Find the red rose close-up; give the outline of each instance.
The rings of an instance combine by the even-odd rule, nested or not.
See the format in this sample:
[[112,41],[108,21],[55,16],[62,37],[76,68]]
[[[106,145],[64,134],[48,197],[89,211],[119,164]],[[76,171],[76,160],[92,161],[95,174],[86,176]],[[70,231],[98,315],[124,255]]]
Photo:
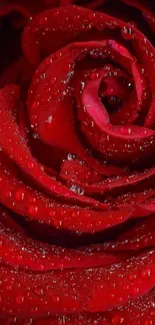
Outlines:
[[9,1],[2,0],[0,4],[0,37],[1,41],[0,54],[0,245],[0,325],[121,325],[155,325],[155,319],[155,1],[135,0],[69,0]]

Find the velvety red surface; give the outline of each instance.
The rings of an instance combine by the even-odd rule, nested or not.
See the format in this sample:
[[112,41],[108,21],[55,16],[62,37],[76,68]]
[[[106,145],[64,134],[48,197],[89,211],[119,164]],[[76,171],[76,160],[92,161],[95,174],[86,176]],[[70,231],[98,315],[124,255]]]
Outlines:
[[155,1],[104,0],[84,1],[46,0],[34,1],[25,0],[21,1],[0,1],[1,28],[0,75],[0,249],[0,325],[54,325],[58,324],[77,325],[130,325],[153,325],[155,320],[155,144]]

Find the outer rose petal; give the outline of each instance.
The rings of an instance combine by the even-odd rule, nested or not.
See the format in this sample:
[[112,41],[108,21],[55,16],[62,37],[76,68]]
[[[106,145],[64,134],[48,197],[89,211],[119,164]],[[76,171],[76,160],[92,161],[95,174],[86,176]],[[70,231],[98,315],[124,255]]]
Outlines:
[[[118,309],[109,312],[103,313],[98,314],[94,316],[93,314],[86,314],[78,316],[68,316],[64,315],[56,318],[54,317],[50,317],[32,321],[32,319],[27,320],[24,325],[28,325],[30,321],[34,325],[57,325],[61,324],[74,325],[81,325],[81,321],[85,325],[89,324],[94,325],[94,322],[97,322],[98,325],[106,325],[119,324],[120,322],[124,325],[130,325],[132,320],[132,325],[136,325],[138,321],[138,325],[150,324],[154,322],[155,318],[154,307],[153,307],[155,299],[155,294],[154,290],[148,294],[139,298],[136,302],[131,301],[130,303]],[[19,325],[23,325],[21,321],[17,319],[16,324]],[[2,325],[8,325],[7,321],[3,321]],[[9,325],[13,325],[10,319]],[[13,318],[12,322],[14,322]]]
[[[40,317],[49,312],[53,314],[60,313],[97,312],[103,311],[121,306],[123,301],[124,304],[139,297],[152,289],[155,283],[155,254],[153,250],[133,258],[119,264],[114,264],[110,267],[79,270],[75,270],[71,271],[67,270],[50,272],[44,274],[24,272],[17,270],[12,270],[2,265],[0,271],[1,283],[0,288],[2,300],[1,305],[1,314],[3,318],[9,315],[10,307],[12,310],[12,314],[23,317],[34,317],[37,309],[37,316]],[[12,294],[8,296],[5,288],[10,286]],[[36,294],[40,288],[43,289],[44,300],[42,300],[42,294]],[[111,282],[114,285],[110,286]],[[20,288],[18,284],[20,282]]]
[[31,239],[27,237],[22,228],[18,224],[13,221],[8,214],[1,211],[0,221],[1,219],[0,226],[1,250],[0,251],[1,259],[3,263],[12,267],[17,267],[28,270],[33,271],[47,271],[59,269],[80,268],[92,267],[97,266],[110,264],[118,262],[128,257],[126,255],[121,254],[115,255],[104,252],[104,247],[100,246],[91,246],[89,249],[84,247],[80,247],[79,249],[67,249],[60,247],[39,242]]
[[[19,101],[19,88],[14,85],[10,85],[0,90],[0,144],[3,150],[0,154],[0,202],[10,210],[10,215],[1,212],[0,234],[2,241],[0,277],[1,315],[2,322],[6,325],[6,317],[8,323],[14,322],[20,325],[33,324],[96,324],[103,325],[130,324],[151,325],[155,318],[153,310],[154,300],[155,272],[154,229],[155,197],[154,177],[155,101],[154,97],[155,89],[154,79],[155,55],[153,46],[135,27],[100,12],[94,12],[81,8],[72,6],[43,12],[34,18],[24,31],[23,44],[26,56],[33,68],[27,78],[22,66],[17,67],[22,75],[17,82],[22,85]],[[54,245],[52,229],[58,228],[56,234],[60,236],[65,233],[64,240],[65,248]],[[31,74],[36,64],[49,55],[37,69],[31,84],[26,107],[25,100]],[[56,169],[47,160],[54,159],[56,166],[55,148],[63,154]],[[144,9],[144,15],[153,30],[153,15]],[[40,155],[35,155],[32,137],[37,138]],[[44,143],[51,152],[43,160],[38,157],[44,154]],[[100,241],[100,244],[76,247],[76,242],[85,244]],[[123,102],[118,113],[114,103],[118,99]],[[88,6],[99,6],[101,1],[87,2]],[[104,100],[108,100],[115,112],[111,113]],[[137,9],[143,10],[143,5],[134,0]],[[42,234],[44,239],[52,244],[40,242]],[[65,239],[68,235],[73,239],[73,243]],[[2,79],[2,83],[9,77],[5,74]],[[108,233],[99,231],[109,229]],[[102,9],[106,3],[102,0]],[[25,77],[26,85],[22,84]],[[69,243],[72,247],[66,248]],[[77,109],[75,114],[73,107]],[[90,146],[92,151],[88,153]],[[108,1],[105,8],[109,6]]]

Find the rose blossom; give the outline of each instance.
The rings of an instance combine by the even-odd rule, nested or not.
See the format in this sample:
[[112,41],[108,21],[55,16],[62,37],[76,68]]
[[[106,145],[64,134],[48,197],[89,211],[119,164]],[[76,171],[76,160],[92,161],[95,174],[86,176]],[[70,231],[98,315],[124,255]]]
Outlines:
[[154,48],[155,18],[155,10],[153,2],[123,0],[119,1],[86,1],[82,8],[82,1],[41,1],[37,3],[26,0],[22,2],[13,1],[3,2],[0,8],[2,41],[0,87],[0,220],[1,242],[0,289],[0,324],[34,325],[82,324],[113,325],[153,325],[155,321],[155,223],[154,219],[155,207],[155,167],[154,163],[155,151],[155,52]]

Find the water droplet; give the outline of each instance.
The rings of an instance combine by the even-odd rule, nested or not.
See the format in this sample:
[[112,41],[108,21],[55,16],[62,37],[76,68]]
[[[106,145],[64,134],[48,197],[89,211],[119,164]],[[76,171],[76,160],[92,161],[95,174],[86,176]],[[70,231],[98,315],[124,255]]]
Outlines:
[[18,261],[20,261],[24,258],[23,257],[22,255],[18,255],[17,258]]
[[92,27],[91,24],[84,23],[82,26],[83,30],[85,31],[89,31],[91,28]]
[[112,324],[115,325],[119,325],[123,323],[124,322],[124,318],[120,317],[122,316],[116,315],[112,318]]
[[[118,97],[114,96],[110,96],[108,99],[108,100],[110,104],[115,104],[120,102],[118,101],[120,101]],[[111,94],[113,91],[113,89],[111,89]]]
[[40,103],[38,101],[34,101],[32,105],[32,108],[35,109],[39,107]]
[[74,211],[73,210],[72,215],[73,218],[78,216],[79,215],[79,211]]
[[53,217],[54,217],[56,213],[55,212],[54,210],[51,210],[49,213],[50,216]]
[[144,270],[141,274],[142,278],[147,278],[151,276],[151,270],[148,268]]
[[153,321],[151,320],[146,320],[144,324],[145,325],[153,325]]
[[105,64],[104,69],[108,71],[112,70],[112,65],[108,64]]
[[17,296],[16,299],[17,304],[22,304],[24,301],[24,297],[22,296]]
[[44,292],[43,288],[36,287],[38,288],[35,287],[33,291],[35,292],[35,294],[39,295],[37,296],[41,296],[45,293]]
[[117,28],[117,22],[115,21],[107,21],[106,23],[106,27],[107,25],[109,29],[114,30]]
[[93,59],[97,59],[99,57],[100,53],[103,53],[97,49],[95,49],[90,51],[90,55]]
[[51,114],[47,119],[46,121],[46,125],[49,129],[51,127],[53,118]]
[[58,59],[59,58],[62,56],[62,52],[58,51],[58,53],[57,51],[55,55]]
[[60,90],[56,88],[55,87],[52,91],[52,95],[55,96],[57,96],[59,94]]
[[62,324],[66,324],[66,316],[62,316]]
[[137,28],[137,23],[134,21],[130,21],[129,24],[130,25],[135,28]]
[[70,161],[74,160],[76,157],[76,155],[74,154],[69,153],[67,156],[67,160]]
[[96,13],[92,12],[90,12],[88,16],[90,20],[91,20],[96,17]]
[[44,25],[47,20],[47,17],[40,17],[39,22],[40,25]]
[[7,197],[11,197],[12,195],[13,194],[9,191],[7,191],[3,194]]
[[84,194],[84,190],[78,185],[72,185],[70,188],[70,190],[78,194],[79,195],[83,195]]
[[61,301],[60,300],[59,296],[52,296],[52,300],[57,303],[57,302]]
[[28,162],[27,166],[28,164],[28,168],[32,169],[33,167],[34,169],[34,163],[32,162]]
[[132,133],[132,129],[127,127],[122,126],[120,129],[120,133],[124,135],[131,134]]
[[133,32],[132,28],[130,27],[126,27],[125,25],[122,29],[121,33],[122,33],[123,38],[128,39],[132,39],[134,35]]
[[35,205],[30,205],[28,209],[28,213],[31,215],[33,215],[37,214],[38,210],[38,207]]
[[23,201],[24,199],[25,193],[23,189],[21,188],[20,190],[20,188],[16,191],[15,195],[16,199],[20,201]]
[[95,80],[99,78],[100,74],[99,73],[94,71],[94,72],[91,73],[91,76],[90,76],[92,80]]
[[130,274],[129,277],[130,282],[131,281],[135,279],[135,274]]
[[143,67],[141,70],[142,75],[143,73],[144,75],[145,70]]
[[46,73],[44,73],[41,75],[42,79],[46,79]]
[[35,203],[36,202],[36,198],[31,196],[30,198],[29,196],[29,202],[31,203]]
[[6,288],[6,289],[10,291],[11,289],[12,291],[12,286],[11,285],[7,285]]
[[44,270],[44,265],[40,264],[38,267],[39,270],[42,271]]
[[54,84],[56,80],[56,77],[51,77],[50,80],[51,84]]
[[135,286],[133,290],[134,294],[135,294],[139,293],[139,288],[136,287]]
[[[105,27],[105,24],[103,23],[97,23],[96,25],[96,29],[99,31],[103,31]],[[103,20],[104,22],[104,19]]]

